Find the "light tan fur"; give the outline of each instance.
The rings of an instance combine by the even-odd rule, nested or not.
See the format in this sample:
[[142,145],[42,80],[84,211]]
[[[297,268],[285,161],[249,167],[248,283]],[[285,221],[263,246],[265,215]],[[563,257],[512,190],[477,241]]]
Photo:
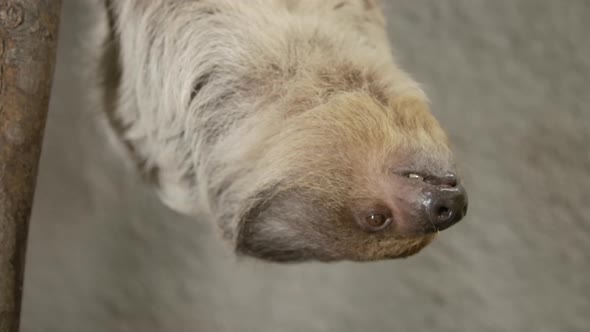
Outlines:
[[[410,255],[429,243],[433,237],[382,236],[362,237],[343,215],[363,204],[391,194],[385,184],[395,168],[417,168],[435,172],[452,168],[453,163],[446,136],[428,110],[428,102],[419,85],[394,63],[387,38],[383,16],[374,0],[289,0],[217,1],[121,0],[110,3],[114,13],[118,65],[109,70],[120,71],[120,81],[106,85],[107,107],[113,127],[143,171],[150,171],[164,202],[184,213],[207,212],[220,226],[226,238],[239,248],[241,234],[253,213],[266,213],[269,219],[291,218],[299,221],[266,222],[257,228],[284,239],[287,247],[313,248],[322,254],[307,253],[301,258],[366,260]],[[308,215],[286,208],[283,216],[260,210],[268,201],[273,211],[273,199],[297,192],[294,197],[279,204],[288,205],[299,200],[311,209]],[[340,232],[339,242],[323,244],[323,248],[315,248],[310,241],[327,242],[324,232],[318,229],[320,214],[335,232]],[[315,217],[311,205],[322,211]]]

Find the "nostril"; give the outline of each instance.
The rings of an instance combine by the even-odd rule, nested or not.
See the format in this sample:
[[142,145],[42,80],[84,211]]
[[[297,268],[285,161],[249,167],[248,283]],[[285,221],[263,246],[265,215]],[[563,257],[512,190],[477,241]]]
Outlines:
[[452,218],[453,214],[451,210],[447,207],[446,206],[442,206],[438,208],[437,213],[437,218],[438,218],[440,222],[445,222]]

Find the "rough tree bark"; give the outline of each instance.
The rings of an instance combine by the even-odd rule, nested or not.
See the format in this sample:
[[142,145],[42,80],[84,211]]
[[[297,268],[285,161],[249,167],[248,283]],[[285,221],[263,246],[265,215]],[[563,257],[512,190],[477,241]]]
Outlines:
[[0,0],[0,332],[14,332],[18,330],[27,234],[45,123],[55,62],[57,38],[61,0]]

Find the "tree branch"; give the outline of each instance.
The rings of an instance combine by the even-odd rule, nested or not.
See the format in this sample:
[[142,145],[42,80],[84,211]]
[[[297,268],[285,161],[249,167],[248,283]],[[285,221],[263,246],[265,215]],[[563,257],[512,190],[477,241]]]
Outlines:
[[21,302],[24,262],[29,219],[31,211],[38,166],[55,62],[57,38],[61,0],[0,0],[0,332],[17,332]]

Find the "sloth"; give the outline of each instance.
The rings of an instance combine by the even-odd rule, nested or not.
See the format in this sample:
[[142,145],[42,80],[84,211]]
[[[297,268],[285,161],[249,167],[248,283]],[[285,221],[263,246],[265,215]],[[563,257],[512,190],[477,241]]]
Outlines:
[[386,31],[386,22],[376,0],[105,0],[106,26],[99,64],[103,107],[107,126],[145,181],[149,183],[166,205],[183,214],[205,217],[215,224],[238,257],[251,257],[272,262],[333,261],[369,261],[407,257],[427,246],[439,232],[462,220],[467,210],[467,195],[458,175],[447,135],[430,112],[429,103],[422,89],[394,60]]

